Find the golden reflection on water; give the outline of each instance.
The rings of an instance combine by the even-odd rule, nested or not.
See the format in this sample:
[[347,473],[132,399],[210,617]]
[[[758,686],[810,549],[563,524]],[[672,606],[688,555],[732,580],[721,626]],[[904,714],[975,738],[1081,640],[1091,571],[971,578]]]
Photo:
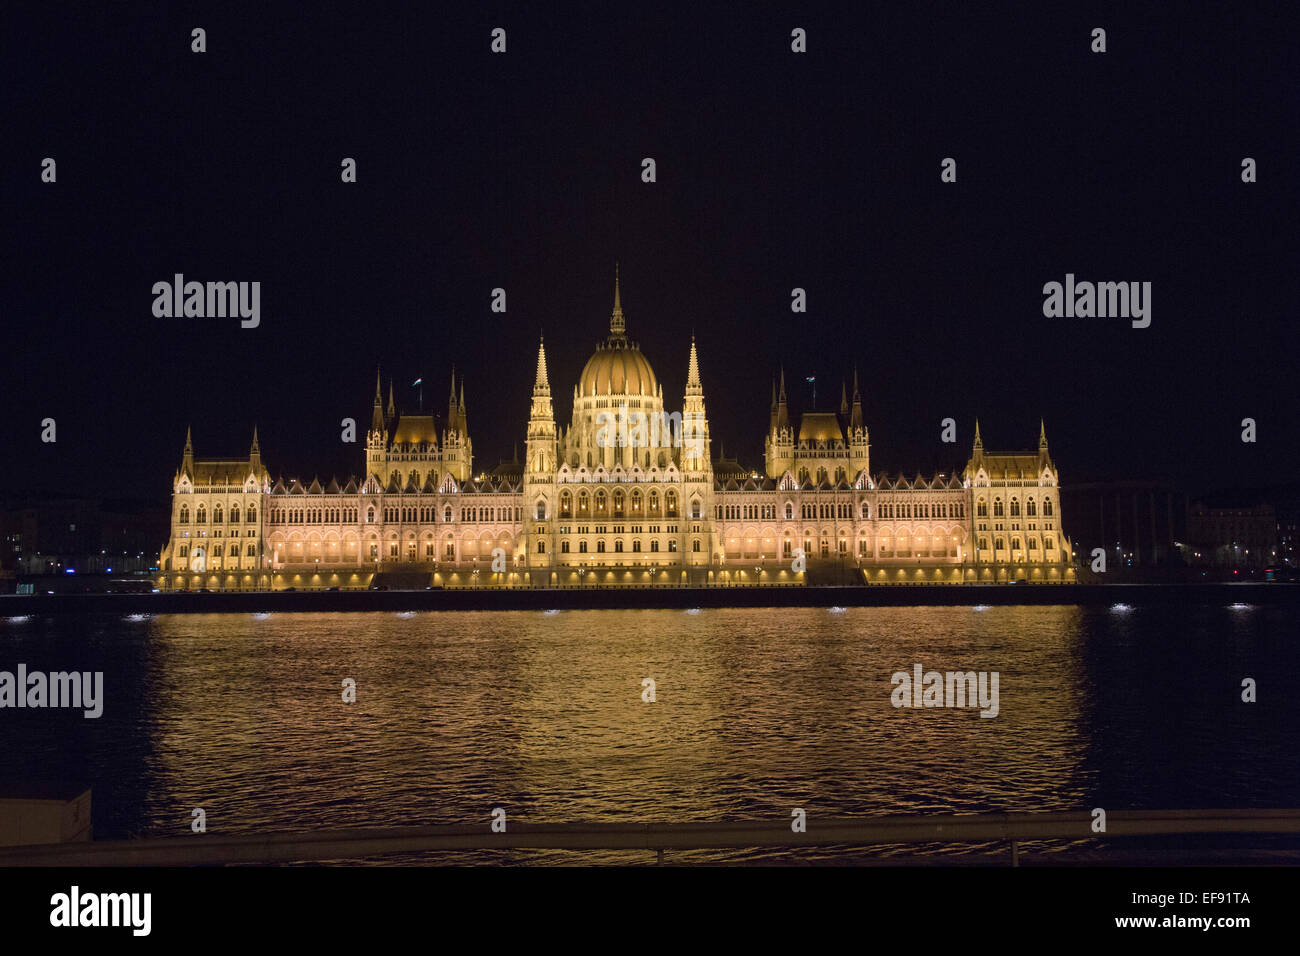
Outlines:
[[[382,614],[183,615],[160,617],[151,626],[153,689],[145,702],[152,724],[151,813],[157,825],[203,805],[215,830],[488,821],[492,807],[505,807],[511,819],[544,822],[603,820],[684,821],[779,815],[803,806],[811,817],[869,813],[1079,808],[1087,785],[1083,775],[1076,607],[968,608],[705,610],[696,614],[663,610]],[[927,670],[999,671],[1000,713],[986,720],[974,709],[896,709],[890,704],[891,675],[919,663]],[[356,680],[356,704],[341,701],[343,678]],[[656,681],[656,702],[642,701],[642,679]]]

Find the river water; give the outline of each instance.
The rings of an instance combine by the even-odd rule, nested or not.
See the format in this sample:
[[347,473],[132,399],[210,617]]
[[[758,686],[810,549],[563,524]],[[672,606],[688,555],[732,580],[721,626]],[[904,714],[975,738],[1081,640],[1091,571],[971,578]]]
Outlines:
[[[494,807],[524,822],[788,819],[795,806],[817,816],[1067,809],[1300,807],[1296,730],[1300,725],[1300,654],[1294,610],[1268,607],[997,607],[193,615],[0,619],[0,670],[104,671],[104,716],[86,720],[79,711],[0,709],[0,773],[10,781],[59,780],[92,786],[96,839],[188,834],[193,807],[205,809],[209,833],[487,822]],[[978,708],[895,708],[891,674],[922,669],[998,672],[997,717],[981,717]],[[690,852],[677,861],[815,862],[957,851],[936,847]],[[397,862],[646,862],[646,853],[495,852],[416,855]],[[1258,702],[1242,703],[1241,683],[1248,676],[1258,683]],[[342,702],[342,683],[356,681],[356,703]],[[655,681],[655,702],[643,701],[643,679]]]

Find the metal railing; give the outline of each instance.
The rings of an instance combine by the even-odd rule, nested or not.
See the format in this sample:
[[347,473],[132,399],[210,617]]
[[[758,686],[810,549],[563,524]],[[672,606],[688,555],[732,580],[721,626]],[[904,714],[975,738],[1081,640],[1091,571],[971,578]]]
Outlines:
[[805,833],[792,832],[790,821],[663,823],[508,824],[505,833],[492,832],[489,823],[329,831],[279,832],[227,835],[215,834],[0,848],[0,866],[160,866],[268,863],[351,859],[389,854],[461,850],[534,849],[657,851],[661,862],[666,849],[791,848],[804,846],[992,842],[1010,844],[1012,866],[1018,864],[1019,842],[1034,840],[1094,840],[1174,834],[1300,834],[1300,809],[1220,810],[1113,811],[1108,813],[1105,833],[1092,832],[1093,815],[1085,811],[959,815],[919,815],[824,819],[808,816]]

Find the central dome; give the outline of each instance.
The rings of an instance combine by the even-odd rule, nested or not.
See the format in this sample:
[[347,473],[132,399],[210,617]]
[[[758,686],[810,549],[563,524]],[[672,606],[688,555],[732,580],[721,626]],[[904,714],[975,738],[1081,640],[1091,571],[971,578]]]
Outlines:
[[579,396],[584,397],[590,396],[623,395],[651,396],[657,394],[657,382],[649,362],[633,344],[612,344],[599,348],[586,364],[579,379]]
[[641,396],[653,396],[657,394],[657,382],[648,360],[642,355],[636,344],[629,341],[625,333],[625,319],[621,305],[617,268],[613,305],[610,322],[610,335],[606,341],[587,362],[580,376],[578,385],[579,397],[618,395]]

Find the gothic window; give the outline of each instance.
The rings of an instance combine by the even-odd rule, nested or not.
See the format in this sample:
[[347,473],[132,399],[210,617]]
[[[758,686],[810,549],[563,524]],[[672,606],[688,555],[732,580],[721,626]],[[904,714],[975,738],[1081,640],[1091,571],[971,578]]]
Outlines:
[[1048,498],[1044,500],[1043,507],[1043,516],[1053,516],[1053,504],[1052,499]]
[[1013,517],[1019,517],[1021,514],[1020,504],[1017,498],[1012,497],[1010,504],[1010,515]]
[[649,513],[657,516],[659,512],[659,498],[658,491],[652,489],[649,494]]
[[623,540],[619,539],[615,541],[615,553],[623,553]]
[[1037,512],[1036,504],[1034,498],[1028,498],[1026,505],[1026,514],[1028,517],[1032,517],[1036,516]]
[[189,524],[189,509],[187,505],[183,505],[180,510],[179,517],[179,523],[184,524]]
[[536,514],[537,520],[544,520],[546,516],[546,506],[544,500],[538,500],[536,507]]
[[995,517],[1003,517],[1005,514],[1004,506],[1000,497],[999,497],[994,500],[993,513]]
[[1044,537],[1044,547],[1046,550],[1050,550],[1054,549],[1054,539],[1050,536]]
[[641,492],[638,490],[633,490],[630,497],[632,512],[639,515],[641,512]]
[[677,550],[677,541],[674,539],[670,539],[668,543],[668,551],[671,553],[675,553]]
[[255,557],[255,545],[251,542],[246,545],[246,555],[249,557]]
[[561,494],[560,509],[560,517],[567,518],[571,516],[572,500],[571,494],[567,491]]
[[622,489],[616,489],[613,495],[613,500],[614,514],[621,517],[624,513],[624,509],[625,497]]
[[601,489],[596,492],[595,499],[596,508],[598,512],[604,512],[606,508],[606,495],[605,490]]
[[578,500],[578,509],[579,515],[586,515],[589,511],[589,496],[585,490],[579,493]]
[[372,506],[367,509],[367,517],[366,519],[367,523],[375,523],[375,508]]
[[1005,550],[1005,544],[1004,539],[1000,538],[995,538],[995,550]]
[[668,517],[677,517],[677,496],[675,491],[670,489],[666,494],[666,508]]
[[[444,506],[443,517],[444,523],[450,523],[452,520],[452,508],[449,506]],[[368,521],[372,520],[372,517],[368,517]],[[372,508],[371,515],[374,513]]]
[[697,500],[693,500],[691,506],[691,518],[697,520],[701,518],[701,503]]
[[861,503],[860,515],[861,519],[866,520],[870,519],[870,513],[869,504],[865,502]]
[[537,543],[538,544],[537,551],[540,555],[545,553],[545,539],[539,539]]
[[605,541],[599,540],[597,543],[597,553],[605,553]]
[[588,552],[588,541],[583,540],[579,542],[579,552],[584,554]]
[[692,543],[692,552],[700,552],[700,539],[694,539]]
[[650,542],[650,552],[659,552],[659,542],[657,539]]
[[207,514],[204,506],[200,505],[197,511],[196,522],[202,524],[207,522]]

